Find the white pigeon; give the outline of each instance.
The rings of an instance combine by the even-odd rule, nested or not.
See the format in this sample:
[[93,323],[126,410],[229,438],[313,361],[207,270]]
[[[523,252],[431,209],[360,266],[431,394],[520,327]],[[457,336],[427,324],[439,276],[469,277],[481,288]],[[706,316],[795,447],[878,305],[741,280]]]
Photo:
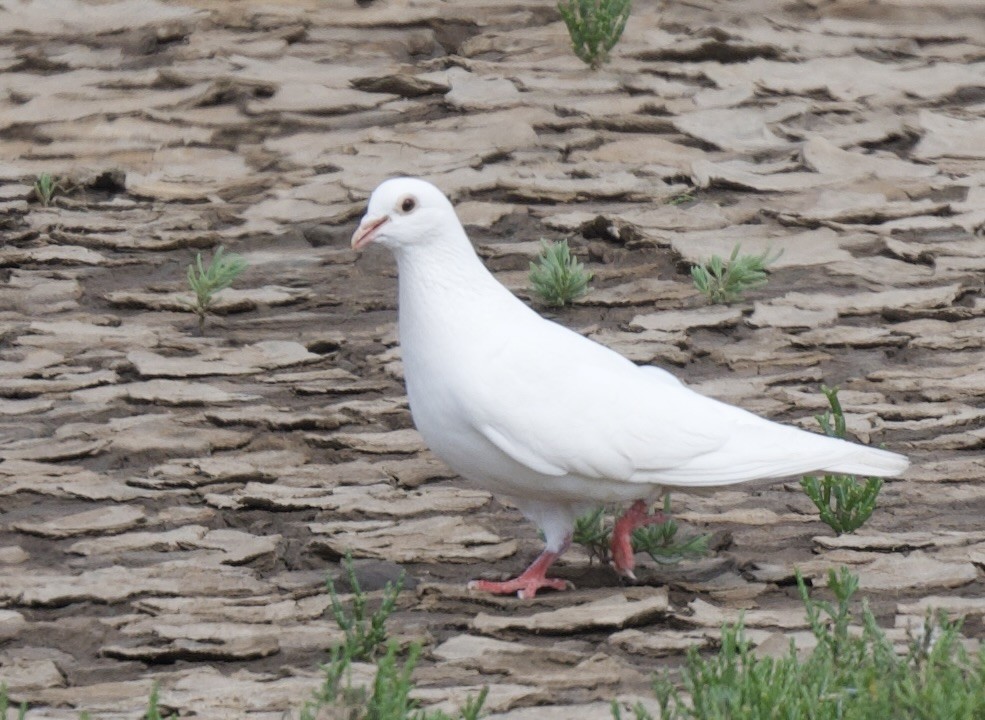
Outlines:
[[399,274],[399,334],[408,396],[414,422],[429,447],[458,474],[497,494],[508,497],[542,531],[547,547],[520,577],[505,582],[475,581],[469,587],[531,599],[540,588],[564,589],[570,583],[546,577],[547,568],[568,548],[577,516],[604,503],[632,502],[630,509],[618,519],[612,535],[612,565],[631,578],[634,560],[629,537],[637,527],[664,521],[660,514],[648,514],[648,504],[668,488],[705,488],[817,471],[878,476],[897,476],[909,466],[905,456],[781,425],[690,390],[665,370],[638,366],[616,352],[538,315],[497,281],[478,258],[449,200],[433,185],[420,179],[394,178],[379,184],[351,241],[357,251],[374,242],[394,252]]

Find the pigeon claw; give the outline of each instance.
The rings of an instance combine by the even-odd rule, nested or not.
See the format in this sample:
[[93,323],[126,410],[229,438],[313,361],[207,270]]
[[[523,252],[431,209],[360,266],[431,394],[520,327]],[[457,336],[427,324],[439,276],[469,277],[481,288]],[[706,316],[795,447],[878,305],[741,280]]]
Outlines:
[[520,599],[533,599],[540,588],[545,588],[561,591],[575,587],[569,581],[546,577],[546,573],[551,564],[559,557],[560,553],[545,549],[523,573],[516,578],[504,581],[475,580],[468,583],[468,589],[504,595],[516,593]]
[[632,570],[635,565],[634,552],[632,546],[632,534],[636,529],[650,525],[666,523],[666,517],[660,512],[649,514],[646,504],[643,500],[638,500],[616,521],[613,531],[611,541],[611,565],[620,575],[635,582],[636,577]]
[[554,578],[520,577],[514,579],[503,581],[475,580],[468,583],[468,589],[500,595],[516,594],[519,599],[534,599],[539,590],[545,588],[560,591],[573,589],[574,585],[570,581]]

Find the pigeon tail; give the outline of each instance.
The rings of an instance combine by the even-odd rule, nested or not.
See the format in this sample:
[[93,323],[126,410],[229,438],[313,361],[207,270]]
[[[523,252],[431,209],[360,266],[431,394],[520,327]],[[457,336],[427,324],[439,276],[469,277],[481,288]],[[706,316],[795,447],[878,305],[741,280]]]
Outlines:
[[837,473],[883,477],[893,477],[901,474],[909,467],[909,460],[903,455],[877,448],[851,445],[854,452],[822,468],[823,471]]

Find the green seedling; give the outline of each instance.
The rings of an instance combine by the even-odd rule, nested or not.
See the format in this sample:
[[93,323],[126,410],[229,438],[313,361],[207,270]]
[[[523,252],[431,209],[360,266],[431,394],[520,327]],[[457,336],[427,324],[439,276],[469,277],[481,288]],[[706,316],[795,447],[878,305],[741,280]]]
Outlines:
[[[353,686],[352,660],[341,646],[334,647],[330,662],[321,666],[324,676],[322,684],[300,710],[300,720],[320,720],[324,718],[336,718],[348,720],[454,720],[442,711],[428,712],[418,709],[418,703],[409,696],[414,688],[412,675],[421,655],[421,645],[412,643],[403,662],[398,661],[398,644],[392,641],[387,644],[386,651],[377,661],[374,681],[370,687]],[[458,720],[479,720],[489,687],[484,687],[478,696],[469,696],[459,712]]]
[[[862,526],[874,512],[877,498],[883,484],[882,478],[870,477],[861,482],[853,475],[827,474],[820,478],[813,476],[804,476],[800,483],[805,492],[819,510],[821,520],[839,535],[852,532]],[[843,409],[837,396],[838,388],[821,387],[830,407],[824,414],[815,416],[827,436],[844,439],[847,433]]]
[[[757,657],[740,623],[722,628],[719,650],[708,658],[691,649],[678,677],[662,671],[653,684],[662,720],[872,720],[876,718],[915,720],[975,720],[985,716],[985,649],[970,657],[959,641],[959,625],[940,615],[927,614],[920,632],[910,634],[906,654],[899,655],[863,600],[860,612],[853,612],[853,599],[859,585],[858,578],[844,568],[829,571],[827,585],[835,600],[831,602],[813,599],[800,572],[796,573],[798,588],[816,645],[807,658],[800,657],[792,643],[788,652],[780,657]],[[650,714],[639,704],[632,708],[636,720],[653,720]],[[619,720],[621,708],[613,704],[613,717]]]
[[567,27],[573,50],[577,57],[590,66],[592,70],[597,70],[609,60],[609,54],[622,35],[631,10],[631,0],[559,0],[557,7]]
[[[695,559],[707,554],[710,535],[701,535],[678,538],[679,525],[670,516],[670,497],[669,493],[664,496],[664,513],[667,517],[666,522],[637,529],[633,534],[631,540],[635,552],[646,552],[655,561],[661,564],[676,564],[686,559]],[[613,524],[606,514],[605,508],[601,507],[579,517],[576,522],[572,537],[572,541],[585,547],[592,559],[604,563],[609,560],[612,528]]]
[[542,301],[551,306],[561,307],[587,292],[589,282],[593,276],[571,253],[567,240],[551,242],[541,239],[542,249],[536,261],[530,263],[529,279],[533,291]]
[[686,559],[696,559],[707,555],[710,535],[699,535],[678,538],[678,524],[670,515],[670,495],[665,493],[663,512],[667,519],[664,523],[638,528],[632,535],[633,551],[647,553],[656,563],[668,565],[677,564]]
[[691,191],[685,191],[669,198],[667,201],[668,204],[676,206],[692,202],[697,198]]
[[782,251],[770,257],[769,248],[760,255],[740,255],[741,244],[736,244],[728,260],[723,260],[719,255],[714,255],[705,263],[693,266],[691,272],[694,286],[714,304],[727,304],[740,299],[744,292],[765,285],[767,281],[766,268],[780,257]]
[[380,607],[373,613],[368,612],[368,596],[361,588],[353,567],[351,554],[347,553],[343,559],[342,565],[352,592],[351,604],[349,609],[344,608],[331,578],[327,578],[327,588],[330,594],[332,614],[345,636],[344,645],[342,649],[344,657],[355,661],[373,659],[386,641],[387,637],[385,625],[395,607],[397,599],[404,586],[405,577],[402,573],[395,583],[386,583]]
[[206,317],[211,308],[216,293],[223,289],[228,288],[247,267],[247,263],[241,256],[234,254],[225,254],[225,248],[220,246],[215,252],[208,266],[204,266],[201,253],[197,253],[195,262],[188,267],[187,274],[189,285],[195,296],[195,301],[189,305],[199,318],[199,333],[204,332]]
[[[8,689],[6,683],[0,683],[0,720],[5,720],[8,718],[9,698]],[[17,711],[17,720],[24,720],[27,712],[27,703],[22,701]]]
[[152,688],[148,702],[148,706],[144,716],[144,720],[170,720],[176,716],[172,715],[166,717],[161,715],[159,707],[159,685],[155,682]]
[[36,179],[33,187],[36,199],[44,207],[49,207],[53,199],[57,192],[64,190],[60,182],[48,172],[42,172]]

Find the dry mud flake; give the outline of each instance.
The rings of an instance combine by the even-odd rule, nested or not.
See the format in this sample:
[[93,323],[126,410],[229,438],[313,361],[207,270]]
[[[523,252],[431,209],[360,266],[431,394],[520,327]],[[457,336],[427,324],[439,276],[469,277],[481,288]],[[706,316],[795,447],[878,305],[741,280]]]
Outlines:
[[494,634],[506,630],[518,630],[540,634],[561,634],[610,629],[619,629],[634,625],[645,624],[666,614],[670,609],[666,587],[654,589],[640,589],[582,604],[526,616],[495,616],[480,612],[470,623],[471,630],[485,634]]
[[110,506],[39,522],[24,521],[12,524],[14,529],[28,534],[52,538],[64,538],[79,535],[110,534],[122,532],[141,524],[146,518],[144,509],[131,505]]
[[417,429],[406,429],[375,433],[371,432],[357,433],[337,433],[326,436],[310,434],[305,438],[314,444],[340,448],[349,448],[370,454],[410,454],[420,452],[427,448]]
[[[959,587],[975,581],[980,575],[973,562],[948,562],[939,560],[917,549],[906,556],[892,554],[855,564],[852,568],[859,576],[861,589],[890,592],[908,592],[945,587],[950,588]],[[827,570],[841,565],[843,562],[840,557],[836,560],[822,558],[799,565],[805,575],[811,575],[815,584],[825,584]],[[862,552],[860,560],[868,556]]]
[[253,571],[216,564],[205,564],[200,559],[193,561],[170,561],[147,567],[131,567],[113,566],[84,572],[77,575],[16,572],[0,568],[0,598],[28,606],[63,606],[70,603],[90,601],[116,604],[136,595],[190,596],[213,595],[229,597],[262,594],[269,591],[269,586],[255,579]]
[[772,272],[787,267],[825,265],[840,261],[849,261],[854,256],[844,247],[852,241],[827,228],[821,228],[804,232],[782,235],[765,231],[761,225],[748,225],[731,228],[728,232],[714,231],[701,231],[673,234],[669,238],[672,247],[681,258],[691,264],[706,263],[714,254],[727,260],[736,244],[740,244],[742,255],[760,255],[766,253],[771,257],[780,254],[769,267]]
[[339,557],[350,551],[357,557],[369,557],[401,563],[412,562],[458,562],[493,561],[514,555],[517,550],[516,540],[505,540],[491,532],[468,524],[459,516],[435,516],[430,518],[397,521],[375,521],[367,523],[368,527],[347,529],[344,523],[312,523],[308,528],[317,535],[328,535],[313,542],[316,550],[320,545]]
[[5,13],[4,24],[0,34],[9,34],[17,32],[46,36],[65,33],[71,37],[89,36],[124,31],[151,25],[192,19],[201,13],[193,8],[176,6],[154,0],[124,0],[94,6],[77,0],[52,0],[52,2],[21,2],[8,4],[4,9]]
[[128,384],[121,387],[131,401],[161,405],[182,406],[213,405],[234,402],[246,402],[259,399],[261,396],[239,392],[230,392],[209,384],[160,379]]
[[148,452],[166,452],[172,455],[190,455],[210,453],[214,451],[235,449],[246,445],[252,437],[251,433],[211,428],[204,428],[185,423],[169,413],[158,414],[134,415],[111,419],[104,425],[85,423],[63,426],[59,431],[70,437],[92,438],[94,442],[109,442],[111,451],[133,454]]
[[29,264],[49,264],[62,266],[83,265],[99,266],[109,263],[108,257],[94,251],[80,246],[56,246],[36,248],[5,248],[0,251],[0,267],[19,266]]
[[914,156],[923,159],[934,159],[943,157],[973,159],[985,159],[985,120],[976,118],[965,120],[940,114],[925,109],[919,113],[919,123],[924,135],[913,151]]
[[30,492],[51,497],[68,498],[80,498],[88,500],[107,500],[122,502],[148,496],[149,492],[129,487],[121,480],[103,475],[71,465],[8,459],[0,464],[0,497],[21,492]]
[[890,311],[900,312],[905,311],[929,310],[951,306],[963,290],[960,284],[953,284],[944,286],[925,288],[904,288],[873,292],[865,292],[852,295],[832,295],[791,292],[762,306],[774,309],[781,306],[824,313],[834,313],[839,316],[850,316],[874,314]]
[[828,189],[821,192],[815,197],[806,197],[796,203],[802,209],[791,209],[787,207],[788,203],[773,210],[781,221],[787,224],[801,224],[812,226],[822,223],[877,225],[890,221],[917,216],[933,216],[950,213],[950,203],[926,199],[913,201],[891,200],[883,193]]
[[70,547],[68,551],[88,556],[140,551],[162,552],[199,549],[213,551],[212,556],[214,560],[226,565],[242,565],[258,558],[274,554],[278,550],[281,535],[257,536],[245,532],[228,529],[209,530],[202,526],[185,526],[171,531],[127,533],[113,537],[101,538],[77,542]]
[[976,532],[942,531],[883,532],[861,530],[855,533],[832,537],[820,536],[813,538],[815,544],[827,549],[838,549],[843,548],[867,551],[896,552],[928,548],[947,548],[960,547],[985,542],[985,531]]
[[742,319],[742,310],[738,308],[714,306],[675,311],[668,311],[652,314],[634,316],[630,323],[630,328],[646,331],[677,332],[702,327],[716,327],[731,326],[737,324]]
[[254,660],[280,653],[280,646],[276,637],[268,629],[266,634],[253,637],[219,638],[208,641],[181,639],[165,644],[127,646],[117,645],[108,645],[100,648],[100,654],[107,657],[123,660],[134,660],[149,663],[167,663],[179,661],[233,661]]
[[770,130],[768,125],[795,117],[808,110],[809,105],[802,101],[789,101],[772,107],[756,108],[720,108],[700,110],[680,115],[673,119],[674,127],[681,133],[714,145],[720,149],[743,153],[757,153],[783,150],[791,147],[791,143],[779,137]]
[[[214,296],[210,311],[220,315],[231,314],[253,311],[260,307],[274,307],[295,304],[310,299],[313,294],[312,290],[277,286],[264,286],[259,288],[244,290],[228,288],[219,291]],[[114,305],[122,307],[183,312],[191,312],[196,297],[190,292],[165,293],[133,291],[116,291],[106,294],[106,299]]]
[[[495,713],[503,713],[513,708],[534,705],[541,711],[548,710],[542,704],[550,701],[550,694],[544,689],[529,685],[506,683],[485,683],[466,686],[433,688],[418,686],[412,690],[410,696],[425,705],[428,711],[443,712],[454,717],[470,698],[476,698],[485,686],[489,693],[483,706],[484,711]],[[502,717],[501,715],[483,715],[487,718]]]
[[[261,624],[294,624],[321,618],[331,604],[331,599],[325,593],[293,600],[276,595],[238,598],[206,597],[162,597],[141,599],[134,602],[136,608],[153,616],[174,615],[184,617],[192,617],[199,622],[235,622]],[[321,582],[321,573],[317,573]]]
[[808,623],[802,608],[766,610],[723,608],[708,603],[696,597],[688,606],[690,613],[674,613],[675,617],[686,623],[711,628],[720,628],[726,624],[735,624],[742,621],[746,627],[776,627],[791,629],[808,627]]
[[204,200],[213,195],[228,192],[235,187],[253,183],[252,171],[241,154],[219,149],[196,147],[176,147],[156,150],[147,173],[128,173],[126,179],[126,189],[132,195],[165,201],[182,200]]
[[76,279],[46,271],[16,270],[11,273],[4,287],[0,289],[0,310],[11,310],[21,312],[32,318],[39,315],[48,315],[75,309],[79,306],[77,300],[82,296],[82,287]]
[[937,176],[938,171],[935,166],[918,164],[902,160],[894,155],[877,155],[846,151],[821,136],[812,136],[804,146],[802,150],[805,165],[815,172],[839,178],[841,184],[853,178],[874,177],[882,179],[903,181]]
[[607,642],[629,653],[654,657],[660,657],[680,654],[692,648],[700,649],[711,646],[714,640],[707,631],[689,631],[660,629],[654,632],[626,629],[614,633],[609,637]]
[[106,349],[115,349],[128,350],[134,347],[151,348],[159,344],[161,334],[168,334],[157,327],[131,322],[122,322],[117,325],[106,323],[115,322],[116,318],[92,317],[88,320],[73,320],[35,321],[29,325],[29,334],[20,336],[17,341],[22,346],[42,347],[66,354],[71,354],[97,346]]
[[663,280],[655,278],[643,278],[602,289],[594,289],[586,295],[573,301],[579,305],[597,305],[611,307],[661,303],[662,302],[677,302],[695,296],[698,292],[693,286],[671,280]]
[[[321,686],[324,679],[321,673],[284,676],[282,672],[258,673],[243,669],[230,673],[211,667],[189,669],[175,681],[162,683],[160,700],[162,707],[187,708],[190,713],[225,720],[234,720],[248,717],[267,718],[282,718],[296,712],[299,705]],[[366,686],[373,681],[372,665],[353,663],[352,687]],[[147,692],[140,696],[146,705]]]
[[4,641],[16,638],[26,628],[28,624],[23,615],[17,611],[0,609],[0,641]]
[[321,356],[306,350],[303,345],[292,341],[263,341],[251,345],[226,351],[218,350],[205,351],[202,356],[180,357],[167,357],[145,350],[135,350],[127,354],[127,358],[142,377],[189,377],[215,375],[242,375],[253,374],[266,370],[319,361]]

